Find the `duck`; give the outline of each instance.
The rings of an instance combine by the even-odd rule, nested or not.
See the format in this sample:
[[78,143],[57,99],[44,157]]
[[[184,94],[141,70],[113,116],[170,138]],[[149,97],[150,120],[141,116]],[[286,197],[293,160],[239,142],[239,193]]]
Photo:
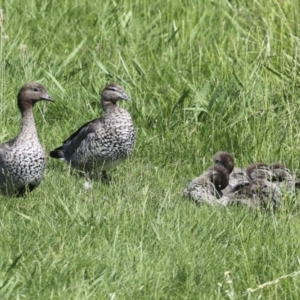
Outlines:
[[227,206],[227,198],[223,197],[222,190],[228,185],[229,177],[227,169],[221,165],[215,164],[206,171],[201,175],[190,182],[184,190],[183,192],[183,196],[192,199],[198,203],[206,202],[211,205],[215,205],[219,204],[223,206]]
[[50,152],[50,157],[63,160],[73,168],[83,173],[88,182],[94,176],[100,176],[106,180],[110,179],[107,172],[118,165],[130,156],[134,148],[136,136],[136,131],[130,113],[126,110],[118,106],[117,101],[122,100],[128,101],[130,100],[125,91],[119,84],[112,83],[105,86],[101,94],[101,105],[104,112],[103,116],[90,121],[84,124],[67,138],[60,147],[56,148]]
[[22,122],[21,129],[16,137],[0,145],[0,190],[2,194],[9,196],[23,197],[36,188],[41,182],[43,178],[46,165],[46,153],[39,141],[33,113],[33,106],[39,101],[43,100],[51,102],[55,102],[48,93],[43,85],[37,82],[30,82],[23,85],[19,91],[17,97],[17,104],[22,117]]

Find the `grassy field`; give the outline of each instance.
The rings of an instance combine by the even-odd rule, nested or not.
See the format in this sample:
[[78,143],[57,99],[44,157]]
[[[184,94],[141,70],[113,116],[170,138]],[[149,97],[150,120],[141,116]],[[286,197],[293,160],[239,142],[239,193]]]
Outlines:
[[95,1],[87,0],[41,1],[1,0],[0,6],[4,20],[0,17],[0,142],[16,136],[20,126],[20,117],[16,104],[16,93],[25,82],[35,80],[43,83],[56,103],[40,103],[35,106],[35,117],[41,141],[48,153],[83,123],[100,115],[99,92],[109,81],[121,84],[132,99],[131,103],[119,103],[132,114],[138,134],[135,150],[130,159],[110,173],[114,184],[93,183],[93,190],[84,190],[82,178],[68,169],[64,164],[49,158],[44,181],[26,200],[0,196],[0,299],[7,299],[296,299],[300,299],[300,216],[299,195],[286,195],[281,209],[275,213],[236,208],[226,208],[197,205],[181,197],[185,185],[212,164],[212,156],[216,151],[225,150],[234,154],[237,165],[243,166],[256,161],[272,162],[281,161],[295,171],[300,169],[300,89],[300,6],[297,0],[233,1],[189,1],[185,0],[149,1]]

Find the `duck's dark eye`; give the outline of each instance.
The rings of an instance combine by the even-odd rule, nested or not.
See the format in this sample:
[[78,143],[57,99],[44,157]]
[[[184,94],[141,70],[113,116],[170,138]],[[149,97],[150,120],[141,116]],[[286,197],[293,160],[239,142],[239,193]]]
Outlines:
[[37,92],[40,90],[38,88],[34,88],[34,91]]
[[111,88],[108,88],[108,90],[116,92],[117,90],[117,89],[113,87],[109,87]]

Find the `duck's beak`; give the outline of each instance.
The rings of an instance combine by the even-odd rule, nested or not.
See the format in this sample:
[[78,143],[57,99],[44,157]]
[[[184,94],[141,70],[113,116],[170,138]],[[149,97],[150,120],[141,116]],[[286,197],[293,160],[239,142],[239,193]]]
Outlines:
[[41,100],[51,101],[49,102],[55,102],[55,101],[48,93],[44,93],[43,98],[42,96]]
[[121,95],[120,99],[127,101],[131,101],[131,99],[125,94],[127,93],[121,93]]

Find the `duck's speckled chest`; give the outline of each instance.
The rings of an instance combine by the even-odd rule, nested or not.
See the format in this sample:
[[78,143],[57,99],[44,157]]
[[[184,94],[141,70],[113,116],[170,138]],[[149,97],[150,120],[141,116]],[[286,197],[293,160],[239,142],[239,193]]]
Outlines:
[[18,189],[22,187],[27,184],[30,184],[36,187],[42,180],[46,164],[46,156],[44,150],[41,145],[37,142],[32,141],[28,141],[21,144],[11,148],[11,151],[7,151],[3,158],[2,167],[0,171],[2,175],[5,175],[5,181],[2,180],[1,184],[9,185],[13,189]]

